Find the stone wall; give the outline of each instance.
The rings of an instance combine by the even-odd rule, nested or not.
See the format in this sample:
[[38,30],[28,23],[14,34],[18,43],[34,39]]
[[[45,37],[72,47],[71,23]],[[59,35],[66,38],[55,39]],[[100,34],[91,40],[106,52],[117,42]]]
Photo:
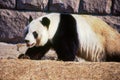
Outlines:
[[3,42],[7,42],[14,43],[23,42],[23,30],[25,26],[27,23],[29,15],[31,15],[35,18],[37,18],[39,16],[45,15],[46,13],[51,12],[68,13],[85,14],[89,15],[93,15],[97,16],[101,18],[105,21],[110,25],[115,28],[120,32],[120,5],[120,0],[0,0],[0,41]]

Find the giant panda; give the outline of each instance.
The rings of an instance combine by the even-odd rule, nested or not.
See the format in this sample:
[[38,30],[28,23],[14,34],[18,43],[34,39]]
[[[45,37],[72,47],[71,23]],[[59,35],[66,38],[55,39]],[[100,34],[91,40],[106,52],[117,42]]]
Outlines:
[[74,61],[76,56],[79,57],[81,57],[88,61],[98,62],[103,61],[120,61],[120,35],[116,30],[112,28],[106,23],[102,20],[94,16],[87,15],[71,14],[54,13],[50,13],[46,15],[45,15],[33,20],[26,26],[25,31],[25,41],[27,46],[29,47],[25,54],[29,55],[31,57],[37,54],[37,59],[39,59],[51,48],[52,48],[56,51],[59,60],[68,61]]

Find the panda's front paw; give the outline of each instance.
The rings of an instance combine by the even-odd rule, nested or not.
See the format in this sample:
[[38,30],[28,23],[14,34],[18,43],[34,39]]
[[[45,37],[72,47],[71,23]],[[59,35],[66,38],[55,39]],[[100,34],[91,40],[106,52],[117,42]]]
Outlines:
[[18,57],[18,59],[30,59],[30,57],[24,54],[20,54]]

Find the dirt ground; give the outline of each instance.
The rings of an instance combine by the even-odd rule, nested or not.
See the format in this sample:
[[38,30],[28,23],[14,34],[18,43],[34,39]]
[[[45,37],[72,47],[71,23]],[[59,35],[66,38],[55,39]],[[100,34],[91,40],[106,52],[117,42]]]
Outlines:
[[[11,44],[0,42],[0,59],[17,59],[17,58],[20,54],[24,54],[26,52],[27,48],[25,44]],[[46,54],[42,59],[43,60],[44,60],[48,59],[46,60],[50,59],[55,58],[56,60],[57,56],[55,52],[56,51],[50,50],[49,50]]]
[[18,55],[25,52],[27,48],[25,45],[26,44],[12,44],[2,43],[1,41],[0,46],[0,80],[120,80],[120,63],[114,62],[65,62],[61,61],[51,60],[51,58],[56,58],[56,56],[55,51],[51,50],[47,53],[45,57],[43,57],[43,60],[35,60],[21,59],[17,59]]

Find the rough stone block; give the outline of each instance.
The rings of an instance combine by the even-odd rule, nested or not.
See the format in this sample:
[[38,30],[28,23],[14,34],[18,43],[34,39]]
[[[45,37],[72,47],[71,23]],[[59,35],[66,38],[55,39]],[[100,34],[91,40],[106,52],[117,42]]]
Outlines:
[[0,0],[0,8],[3,9],[14,9],[16,4],[16,0]]
[[113,11],[112,9],[113,13],[113,14],[118,15],[120,16],[120,0],[113,0]]
[[52,0],[50,1],[50,5],[49,9],[50,11],[59,12],[68,12],[77,13],[79,9],[79,4],[80,0]]
[[80,5],[79,12],[82,13],[86,13],[99,14],[110,14],[111,12],[112,1],[110,0],[82,0],[80,1]]
[[48,0],[17,0],[17,9],[28,10],[36,10],[39,11],[37,10],[42,11],[47,11],[48,9]]

